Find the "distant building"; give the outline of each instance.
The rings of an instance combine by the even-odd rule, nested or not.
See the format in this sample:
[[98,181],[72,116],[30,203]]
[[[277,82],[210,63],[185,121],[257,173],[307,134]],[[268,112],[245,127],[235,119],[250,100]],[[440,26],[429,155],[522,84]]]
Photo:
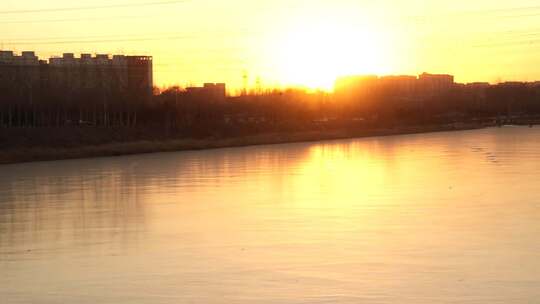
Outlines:
[[406,97],[411,97],[416,93],[418,84],[418,78],[415,76],[400,75],[402,76],[384,76],[380,78],[380,83],[381,89],[387,93],[395,96]]
[[446,93],[450,91],[455,86],[454,77],[455,76],[443,74],[433,74],[423,73],[418,77],[419,83],[419,89],[421,93],[424,97],[431,97]]
[[350,76],[342,77],[337,79],[335,85],[335,94],[340,101],[348,103],[354,103],[360,100],[368,98],[372,96],[377,90],[380,84],[379,81],[379,77],[374,75],[359,75],[357,76]]
[[210,101],[224,101],[226,98],[226,83],[206,83],[201,87],[190,87],[186,88],[186,94],[190,97],[200,99],[204,99]]
[[15,55],[12,51],[0,51],[0,88],[8,88],[13,91],[34,89],[40,87],[40,65],[42,64],[36,56],[34,52],[26,51],[19,56]]
[[471,88],[486,88],[490,87],[490,83],[486,82],[474,82],[472,83],[468,83],[467,82],[466,87]]
[[80,58],[75,58],[73,53],[66,53],[60,58],[51,58],[49,61],[50,84],[54,87],[66,87],[72,90],[93,89],[99,89],[109,93],[111,92],[135,94],[142,96],[149,96],[152,94],[153,82],[153,74],[152,57],[146,56],[133,56],[115,55],[111,58],[108,54],[99,54],[93,57],[89,54],[82,54]]
[[37,57],[34,52],[30,51],[23,51],[20,56],[15,55],[13,51],[0,51],[0,64],[7,65],[19,65],[17,66],[33,65],[35,66],[39,64],[39,61]]
[[335,84],[335,90],[338,91],[346,90],[349,91],[363,91],[367,93],[376,89],[377,85],[378,85],[379,77],[375,75],[358,75],[356,76],[349,76],[338,78]]
[[59,92],[64,92],[69,100],[72,94],[83,94],[91,91],[105,98],[117,95],[139,99],[151,97],[153,86],[153,74],[152,57],[146,56],[132,56],[116,55],[111,58],[109,55],[100,54],[95,56],[83,53],[79,59],[72,53],[65,53],[60,57],[52,57],[48,61],[39,60],[34,52],[23,52],[19,57],[11,51],[0,51],[0,87],[8,86],[15,90],[30,87]]
[[523,87],[527,85],[528,84],[524,82],[512,81],[506,81],[508,82],[503,82],[498,84],[498,86],[503,87]]
[[432,99],[440,97],[456,88],[453,75],[441,75],[424,73],[418,76],[398,75],[384,76],[380,77],[368,75],[366,76],[354,76],[342,77],[337,80],[335,86],[335,96],[340,102],[356,104],[361,107],[368,108],[384,107],[405,108],[417,108],[423,106]]

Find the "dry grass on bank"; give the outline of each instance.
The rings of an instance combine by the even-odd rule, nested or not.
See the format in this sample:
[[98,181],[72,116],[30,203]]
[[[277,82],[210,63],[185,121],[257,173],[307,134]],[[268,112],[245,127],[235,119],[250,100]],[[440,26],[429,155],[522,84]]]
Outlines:
[[335,139],[340,139],[360,137],[396,135],[471,129],[486,127],[482,125],[464,125],[459,127],[453,126],[408,127],[409,128],[356,131],[345,130],[337,131],[281,133],[272,133],[241,137],[223,138],[191,139],[160,140],[154,141],[147,140],[93,145],[87,145],[76,147],[48,147],[44,146],[30,147],[22,147],[10,149],[4,149],[0,151],[0,164],[69,159],[115,156],[150,153],[192,150],[214,149],[219,148],[300,142],[306,142]]

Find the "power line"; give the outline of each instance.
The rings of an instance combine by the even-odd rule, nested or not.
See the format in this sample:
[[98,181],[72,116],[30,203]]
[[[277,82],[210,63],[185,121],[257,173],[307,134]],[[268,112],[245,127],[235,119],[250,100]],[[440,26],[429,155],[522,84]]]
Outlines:
[[440,18],[446,19],[447,18],[474,18],[476,21],[478,18],[487,19],[510,18],[519,18],[532,17],[540,15],[540,6],[531,6],[527,7],[519,7],[501,8],[485,9],[471,10],[453,11],[449,11],[442,13],[437,13],[430,15],[426,15],[406,16],[405,18],[412,21],[422,23],[431,22]]
[[2,42],[6,45],[43,45],[66,44],[82,44],[105,43],[130,42],[158,41],[163,40],[176,40],[193,39],[193,36],[171,36],[167,37],[145,38],[114,39],[92,40],[86,40],[52,41],[47,41],[33,42],[29,41],[19,42],[10,42],[8,41]]
[[59,12],[71,11],[92,10],[109,9],[113,8],[140,7],[162,5],[170,5],[182,3],[191,2],[190,0],[176,0],[174,1],[148,2],[144,3],[118,4],[95,6],[68,7],[60,8],[38,9],[20,10],[16,10],[0,11],[0,14],[23,14],[36,13]]
[[169,37],[149,38],[141,38],[119,39],[114,39],[92,40],[85,40],[55,41],[51,41],[33,42],[29,41],[12,43],[6,42],[4,44],[15,45],[38,45],[43,44],[47,45],[58,44],[75,44],[98,43],[104,43],[127,42],[136,42],[149,41],[170,40],[174,40],[189,39],[194,37],[192,36],[173,36]]
[[3,41],[12,42],[41,42],[45,43],[49,41],[53,42],[56,41],[70,41],[74,40],[79,41],[85,41],[91,39],[121,38],[129,39],[152,38],[152,39],[159,38],[174,36],[176,37],[182,35],[186,38],[193,37],[193,38],[198,37],[194,34],[191,34],[191,36],[188,36],[183,33],[175,32],[169,32],[167,33],[155,33],[141,34],[134,36],[130,34],[99,35],[87,36],[83,35],[73,36],[39,37],[35,37],[31,38],[30,37],[22,38],[4,38]]
[[98,21],[112,20],[123,19],[137,19],[142,18],[146,19],[153,18],[163,18],[163,16],[146,16],[140,15],[138,16],[113,16],[109,17],[89,18],[76,18],[54,19],[28,20],[19,20],[5,21],[1,21],[0,24],[20,24],[43,23],[54,23],[71,22],[75,21],[75,22]]
[[[146,41],[164,40],[169,39],[175,40],[182,39],[196,39],[202,37],[214,37],[218,38],[251,35],[258,35],[261,33],[254,31],[243,31],[235,33],[219,32],[210,34],[196,33],[187,34],[178,32],[141,34],[136,36],[129,34],[101,35],[89,36],[74,36],[52,37],[17,38],[4,38],[3,41],[5,44],[20,45],[51,44],[91,43],[112,42]],[[122,38],[127,37],[123,39],[111,39],[114,38]]]
[[489,43],[476,44],[472,46],[476,47],[506,47],[523,46],[527,46],[536,45],[540,43],[540,39],[521,39],[523,40],[505,41],[498,41]]
[[[449,11],[445,13],[439,14],[435,14],[434,17],[441,16],[465,16],[469,15],[475,17],[479,15],[507,13],[517,13],[525,11],[529,12],[536,11],[540,10],[540,6],[529,6],[527,7],[519,7],[497,8],[483,9],[471,10],[453,11]],[[510,15],[503,15],[506,16],[512,16]]]
[[475,14],[476,13],[491,13],[504,12],[519,11],[523,11],[540,10],[540,6],[522,6],[520,7],[499,8],[498,8],[479,10],[475,10],[467,11],[463,12],[468,14],[471,13]]

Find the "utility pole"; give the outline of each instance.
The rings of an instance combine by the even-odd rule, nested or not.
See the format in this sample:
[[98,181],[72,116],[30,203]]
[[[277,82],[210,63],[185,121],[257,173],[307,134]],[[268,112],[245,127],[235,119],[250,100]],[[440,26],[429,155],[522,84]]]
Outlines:
[[244,70],[243,75],[243,90],[242,95],[245,96],[247,95],[248,91],[248,74],[246,70]]
[[256,80],[256,88],[257,92],[256,93],[257,95],[261,95],[262,93],[262,82],[260,77],[257,77]]

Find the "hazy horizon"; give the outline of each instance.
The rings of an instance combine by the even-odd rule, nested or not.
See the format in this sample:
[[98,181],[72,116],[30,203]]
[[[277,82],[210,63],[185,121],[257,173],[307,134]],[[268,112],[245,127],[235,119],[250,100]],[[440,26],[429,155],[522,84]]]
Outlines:
[[290,86],[302,86],[328,89],[339,76],[359,74],[398,75],[417,75],[423,72],[453,74],[458,82],[474,82],[531,81],[540,79],[540,71],[533,68],[540,60],[535,54],[539,47],[537,43],[540,30],[534,27],[535,19],[540,13],[540,7],[532,1],[503,1],[496,4],[484,0],[472,2],[460,0],[449,3],[442,1],[399,1],[385,0],[374,3],[363,1],[252,1],[233,0],[226,3],[219,1],[79,1],[75,4],[65,0],[49,1],[46,5],[41,1],[32,0],[24,2],[8,1],[1,10],[0,48],[17,51],[34,50],[42,58],[67,52],[80,53],[118,53],[150,55],[154,57],[155,84],[159,86],[198,84],[205,82],[226,82],[233,91],[243,86],[243,76],[247,74],[250,86],[254,86],[258,78],[263,87]]

